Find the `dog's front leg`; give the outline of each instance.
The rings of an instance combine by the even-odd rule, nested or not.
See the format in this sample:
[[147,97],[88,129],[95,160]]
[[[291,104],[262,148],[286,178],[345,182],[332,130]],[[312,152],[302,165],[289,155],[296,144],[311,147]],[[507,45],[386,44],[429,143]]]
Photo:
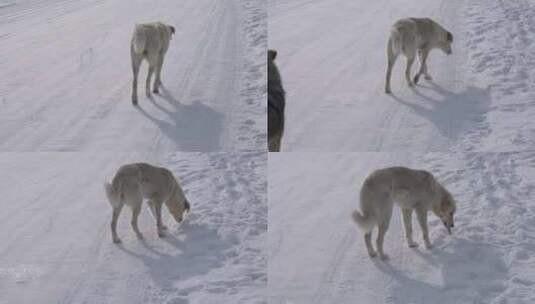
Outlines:
[[385,254],[383,250],[384,238],[387,230],[388,230],[389,223],[389,219],[378,225],[378,234],[376,242],[377,249],[379,256],[382,260],[386,260],[390,258]]
[[419,50],[420,65],[420,69],[419,72],[415,75],[414,80],[414,84],[417,84],[421,75],[424,74],[426,80],[430,80],[432,78],[428,75],[427,70],[427,64],[426,62],[428,57],[429,51],[429,50],[424,48],[424,49]]
[[[149,208],[154,219],[156,219],[157,216],[156,215],[155,206],[156,204],[152,199],[147,202],[149,206]],[[162,229],[166,230],[169,228],[166,225],[162,224]]]
[[159,237],[164,237],[165,235],[162,220],[162,202],[156,202],[155,205],[156,216],[157,228],[157,232]]
[[421,228],[426,249],[431,249],[432,247],[431,243],[429,239],[428,229],[427,222],[427,211],[423,209],[418,209],[416,210],[417,216],[417,218]]
[[406,236],[407,241],[410,248],[414,248],[418,246],[418,244],[417,243],[413,241],[412,232],[412,209],[402,209],[403,219]]

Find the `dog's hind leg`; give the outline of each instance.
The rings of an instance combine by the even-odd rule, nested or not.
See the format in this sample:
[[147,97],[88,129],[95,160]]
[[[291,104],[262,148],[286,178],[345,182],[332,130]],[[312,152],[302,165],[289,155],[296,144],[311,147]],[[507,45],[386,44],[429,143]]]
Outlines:
[[156,65],[155,80],[153,88],[153,93],[159,93],[159,88],[161,85],[161,72],[163,64],[165,52],[161,51],[158,56],[158,60]]
[[403,219],[407,242],[409,247],[412,248],[416,247],[419,245],[417,243],[413,241],[412,232],[412,209],[402,209]]
[[385,220],[387,221],[384,221],[378,225],[378,234],[376,242],[377,249],[379,256],[382,260],[386,260],[390,258],[385,254],[383,249],[384,239],[384,238],[389,226],[389,220]]
[[142,201],[140,201],[139,204],[136,205],[132,207],[132,214],[131,225],[136,235],[139,239],[143,239],[143,235],[142,234],[139,230],[138,225],[138,219],[141,209]]
[[162,202],[155,202],[156,221],[157,225],[157,232],[159,237],[164,237],[165,235],[163,227],[162,218]]
[[148,74],[146,80],[146,84],[145,88],[146,92],[146,96],[149,97],[151,96],[151,92],[150,87],[152,76],[154,72],[155,67],[149,62],[149,67]]
[[138,99],[137,92],[137,88],[138,76],[141,63],[143,57],[132,55],[132,68],[133,72],[132,91],[132,103],[137,106]]
[[427,211],[423,209],[416,209],[417,218],[421,228],[426,249],[431,249],[432,247],[429,237],[428,231],[427,220]]
[[409,87],[413,87],[413,83],[410,76],[412,66],[415,60],[415,58],[414,54],[407,56],[407,63],[405,73],[405,77]]
[[372,258],[377,256],[377,254],[373,247],[371,239],[372,237],[372,233],[371,231],[364,234],[364,236],[365,243],[369,256]]
[[116,232],[118,218],[121,212],[123,205],[122,203],[121,205],[113,209],[111,224],[111,227],[112,239],[114,243],[120,243],[121,241],[117,234],[117,230]]
[[389,257],[385,254],[383,249],[384,239],[386,233],[389,227],[389,224],[391,219],[393,207],[393,203],[386,205],[385,206],[385,210],[382,211],[385,212],[382,222],[378,223],[378,235],[376,241],[376,245],[379,256],[382,260],[387,260]]
[[391,83],[391,76],[392,70],[398,56],[398,54],[394,53],[392,43],[392,39],[390,38],[388,42],[387,50],[388,62],[386,76],[385,93],[390,94],[391,92],[390,81]]

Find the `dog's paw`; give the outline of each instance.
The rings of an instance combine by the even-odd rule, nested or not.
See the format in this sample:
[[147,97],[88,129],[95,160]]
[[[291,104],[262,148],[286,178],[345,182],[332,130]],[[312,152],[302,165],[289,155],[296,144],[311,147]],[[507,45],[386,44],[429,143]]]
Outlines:
[[388,88],[386,88],[385,91],[386,94],[392,94],[392,91]]
[[374,251],[369,251],[368,253],[371,259],[372,258],[373,258],[377,256],[377,253]]
[[432,80],[433,79],[430,75],[426,75],[423,77],[427,80]]
[[153,89],[153,91],[152,92],[156,94],[159,94],[159,89]]
[[166,236],[166,235],[163,231],[159,231],[158,233],[158,237],[162,238]]
[[408,244],[409,248],[417,248],[419,246],[418,243],[414,242],[411,242]]
[[416,84],[420,81],[419,80],[420,75],[415,75],[413,81],[414,84]]
[[412,82],[408,82],[408,86],[411,87],[415,86],[413,85],[415,84],[411,81]]
[[137,98],[133,99],[135,98],[132,99],[132,104],[135,106],[137,106],[138,102]]
[[141,240],[142,239],[144,238],[143,234],[139,233],[140,234],[136,234],[137,238]]
[[426,249],[430,249],[429,250],[433,248],[433,247],[430,243],[426,243],[425,245]]
[[161,229],[164,230],[168,230],[168,227],[166,225],[162,225]]
[[122,242],[120,238],[114,238],[113,241],[113,243],[118,244],[120,244]]

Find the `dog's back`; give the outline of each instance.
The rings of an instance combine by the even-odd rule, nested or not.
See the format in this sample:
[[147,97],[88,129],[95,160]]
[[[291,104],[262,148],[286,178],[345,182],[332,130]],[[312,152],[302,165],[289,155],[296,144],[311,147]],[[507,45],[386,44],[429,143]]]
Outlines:
[[[129,203],[125,198],[129,196],[139,196],[150,199],[154,199],[160,201],[164,201],[168,199],[176,186],[176,181],[172,173],[167,169],[150,165],[145,163],[134,163],[120,167],[113,179],[111,184],[106,184],[106,190],[109,199],[112,206],[116,205],[120,202]],[[182,192],[181,188],[176,190]]]
[[426,45],[433,47],[442,40],[441,34],[447,31],[430,18],[406,18],[398,20],[392,27],[391,34],[394,51],[398,53],[401,51],[406,54],[414,51]]
[[281,78],[277,67],[274,61],[277,55],[276,51],[270,50],[268,52],[268,137],[269,151],[280,151],[280,143],[284,130],[284,125],[285,93],[282,84]]
[[136,24],[132,40],[132,49],[134,53],[148,57],[155,56],[161,52],[166,52],[168,48],[172,33],[171,27],[168,26],[160,22],[154,22],[150,23]]
[[412,203],[421,201],[425,205],[429,204],[437,196],[438,184],[432,174],[426,171],[420,170],[415,170],[404,167],[389,167],[391,168],[380,169],[375,171],[367,177],[361,189],[361,207],[364,212],[369,212],[376,213],[389,208],[386,206],[397,202],[401,207],[412,208]]

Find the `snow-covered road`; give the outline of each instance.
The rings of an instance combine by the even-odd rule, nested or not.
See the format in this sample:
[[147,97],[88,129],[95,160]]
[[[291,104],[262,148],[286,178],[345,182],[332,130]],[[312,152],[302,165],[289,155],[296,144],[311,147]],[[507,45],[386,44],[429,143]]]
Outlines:
[[[170,304],[201,303],[265,303],[267,281],[265,247],[267,235],[266,146],[266,73],[265,58],[267,25],[265,4],[260,0],[0,0],[0,193],[3,200],[0,206],[0,304],[23,303],[166,303]],[[153,219],[147,209],[142,210],[139,226],[146,238],[141,241],[134,237],[128,208],[120,215],[118,231],[124,242],[120,245],[112,244],[110,236],[111,209],[104,194],[103,182],[112,178],[119,166],[130,162],[145,162],[168,167],[180,180],[193,209],[182,225],[171,224],[168,236],[162,239],[157,238]],[[162,79],[164,87],[161,94],[146,99],[143,88],[139,88],[139,108],[131,105],[130,41],[134,23],[155,20],[171,24],[176,28],[163,68]],[[145,62],[140,73],[143,84],[147,68]],[[174,223],[166,212],[163,220]]]
[[[535,125],[530,117],[534,115],[535,49],[532,34],[535,30],[535,6],[531,1],[419,1],[409,0],[393,2],[387,0],[365,1],[330,0],[300,0],[290,1],[268,0],[268,47],[278,50],[277,60],[287,94],[286,129],[282,147],[283,151],[509,151],[531,149],[535,140]],[[384,94],[384,82],[386,67],[386,45],[390,27],[399,17],[432,17],[454,34],[453,55],[447,56],[437,49],[430,54],[429,68],[434,82],[424,81],[414,89],[408,88],[403,78],[404,58],[398,60],[393,73],[392,96]]]
[[[363,303],[416,303],[530,303],[534,301],[535,271],[535,211],[533,205],[535,174],[535,152],[511,153],[434,153],[294,153],[269,155],[268,184],[269,207],[268,284],[271,303]],[[448,236],[440,220],[433,215],[429,216],[430,236],[434,248],[430,251],[423,248],[419,226],[414,222],[414,236],[420,247],[412,250],[406,245],[399,209],[395,209],[385,241],[385,252],[391,256],[389,262],[369,258],[364,245],[363,235],[351,219],[350,213],[358,207],[358,194],[363,181],[372,170],[394,165],[401,165],[429,170],[454,196],[458,203],[453,236]]]
[[[43,153],[0,153],[0,192],[3,200],[0,218],[0,303],[173,303],[262,303],[265,299],[265,290],[267,282],[265,248],[267,229],[266,176],[266,153],[174,153],[156,158],[153,153],[103,154],[75,152]],[[103,182],[110,179],[121,164],[139,161],[146,161],[168,167],[179,178],[192,207],[191,213],[179,227],[166,212],[163,219],[169,226],[170,231],[166,237],[161,239],[156,235],[154,219],[146,208],[141,211],[139,226],[146,239],[139,241],[130,227],[130,210],[126,208],[119,219],[118,232],[124,242],[120,245],[112,244],[109,226],[111,208],[104,195]]]
[[[271,303],[298,304],[323,303],[517,303],[534,303],[535,267],[535,212],[533,200],[535,196],[535,122],[535,4],[531,1],[448,1],[444,0],[424,1],[268,0],[269,47],[278,51],[277,61],[287,94],[285,135],[281,149],[292,153],[269,154],[268,184],[269,210],[268,281]],[[358,208],[358,194],[363,180],[374,170],[393,165],[400,165],[429,170],[452,192],[458,203],[454,236],[448,236],[437,218],[430,214],[431,239],[435,245],[433,250],[407,248],[398,208],[396,209],[385,242],[385,250],[392,257],[389,262],[371,260],[366,252],[362,235],[350,218],[351,211]],[[424,81],[413,89],[408,88],[403,78],[404,59],[398,60],[393,73],[392,96],[384,94],[384,80],[386,69],[386,46],[390,25],[402,17],[431,17],[454,34],[453,56],[447,56],[436,50],[431,53],[429,68],[435,81]],[[414,232],[421,244],[420,228]]]
[[[0,9],[0,151],[78,151],[82,150],[141,151],[234,151],[260,149],[265,146],[265,38],[266,26],[264,5],[258,0],[229,1],[201,0],[169,1],[135,0],[50,0],[21,0]],[[144,96],[144,88],[139,88],[140,99],[139,107],[133,107],[130,100],[131,90],[131,74],[129,46],[134,23],[158,20],[174,25],[177,31],[171,43],[162,74],[164,89],[150,100]],[[144,63],[139,79],[145,80],[147,67]]]

